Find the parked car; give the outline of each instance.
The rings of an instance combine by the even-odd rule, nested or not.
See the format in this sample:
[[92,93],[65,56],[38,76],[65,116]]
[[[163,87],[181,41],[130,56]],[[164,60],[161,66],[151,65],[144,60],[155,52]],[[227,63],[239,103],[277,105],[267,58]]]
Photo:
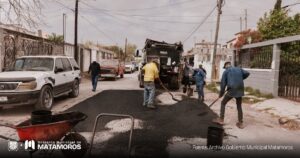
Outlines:
[[130,62],[131,63],[126,63],[125,66],[125,72],[128,73],[133,73],[135,70],[135,66]]
[[30,105],[35,105],[35,109],[44,109],[51,110],[53,103],[53,98],[63,95],[67,94],[71,97],[76,97],[79,95],[80,73],[79,67],[74,59],[69,57],[61,56],[25,56],[16,59],[12,65],[3,72],[0,73],[0,108],[13,106]]
[[115,81],[116,79],[119,75],[121,79],[122,78],[124,77],[124,63],[119,61],[118,59],[115,59],[111,60],[104,60],[100,62],[100,76],[103,78],[113,78]]

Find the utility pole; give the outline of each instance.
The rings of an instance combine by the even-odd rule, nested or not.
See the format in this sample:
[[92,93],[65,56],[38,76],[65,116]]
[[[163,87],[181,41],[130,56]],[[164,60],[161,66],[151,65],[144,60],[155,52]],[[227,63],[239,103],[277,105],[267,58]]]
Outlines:
[[124,56],[124,62],[126,62],[126,58],[127,48],[127,38],[125,39],[125,43]]
[[211,28],[210,33],[210,37],[211,35],[210,40],[212,43],[213,41],[213,30]]
[[222,13],[222,10],[223,0],[217,0],[218,4],[217,3],[218,9],[217,22],[216,26],[216,30],[214,43],[214,47],[212,57],[212,66],[211,77],[211,81],[213,81],[213,80],[216,76],[215,77],[216,71],[216,67],[215,60],[217,51],[218,39],[219,30],[220,24],[220,17]]
[[75,30],[74,37],[74,57],[77,62],[78,62],[78,1],[80,0],[76,0],[75,5],[75,27],[74,32]]
[[66,15],[67,14],[63,13],[63,54],[65,54],[65,48],[66,34]]
[[248,14],[247,13],[247,9],[245,9],[245,30],[247,30],[248,29],[247,24]]
[[243,28],[243,20],[241,16],[240,18],[240,32],[242,32]]

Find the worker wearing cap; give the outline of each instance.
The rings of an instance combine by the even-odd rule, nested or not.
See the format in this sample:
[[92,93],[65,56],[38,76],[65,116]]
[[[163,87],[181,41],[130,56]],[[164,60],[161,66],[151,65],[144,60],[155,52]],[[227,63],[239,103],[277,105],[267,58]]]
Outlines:
[[205,101],[204,100],[204,90],[203,90],[205,85],[206,71],[205,72],[202,66],[202,64],[200,64],[198,69],[195,70],[193,76],[195,77],[196,85],[198,93],[198,100],[201,102]]
[[[220,98],[224,95],[224,93],[225,95],[223,99],[221,103],[220,118],[215,119],[214,121],[215,123],[224,124],[224,121],[225,107],[228,101],[235,97],[237,106],[238,114],[238,118],[237,127],[242,128],[243,128],[243,121],[242,102],[242,98],[244,95],[244,82],[243,80],[247,78],[250,74],[246,71],[241,68],[237,67],[233,67],[231,66],[231,62],[225,62],[224,67],[222,68],[226,69],[223,73],[221,81],[219,98],[220,96]],[[225,92],[225,89],[227,86],[227,91],[226,95]]]
[[143,106],[150,108],[156,108],[154,105],[155,88],[155,84],[154,81],[159,78],[159,74],[158,65],[157,61],[153,60],[150,61],[150,62],[145,65],[142,69],[142,70],[144,73],[144,99]]

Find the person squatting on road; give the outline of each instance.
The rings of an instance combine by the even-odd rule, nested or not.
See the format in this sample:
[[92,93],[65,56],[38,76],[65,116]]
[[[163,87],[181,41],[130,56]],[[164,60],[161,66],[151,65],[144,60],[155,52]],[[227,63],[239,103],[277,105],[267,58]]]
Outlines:
[[183,92],[184,93],[186,92],[187,88],[190,88],[190,81],[189,76],[191,69],[189,64],[185,58],[184,61],[184,66],[183,73],[182,84],[184,85]]
[[224,97],[221,103],[220,118],[215,119],[214,122],[220,124],[224,124],[224,120],[225,108],[226,104],[233,98],[235,98],[238,112],[238,121],[236,125],[240,128],[244,128],[243,123],[242,101],[242,96],[244,96],[244,82],[243,80],[247,78],[250,74],[250,73],[238,67],[232,67],[230,62],[226,62],[223,68],[227,69],[223,72],[223,73],[221,81],[219,99],[223,96],[225,92],[225,88],[227,87],[227,92]]
[[91,77],[92,85],[93,89],[92,90],[94,93],[96,90],[98,81],[100,70],[100,64],[98,62],[94,61],[90,64],[88,73],[91,73]]
[[150,108],[157,108],[154,106],[155,88],[155,83],[154,81],[159,78],[159,73],[158,66],[155,60],[152,60],[146,64],[142,69],[142,70],[144,74],[144,99],[143,106]]
[[201,102],[205,101],[204,100],[204,89],[205,83],[206,73],[203,68],[201,64],[200,64],[198,69],[195,69],[193,76],[195,77],[196,86],[198,93],[198,100]]

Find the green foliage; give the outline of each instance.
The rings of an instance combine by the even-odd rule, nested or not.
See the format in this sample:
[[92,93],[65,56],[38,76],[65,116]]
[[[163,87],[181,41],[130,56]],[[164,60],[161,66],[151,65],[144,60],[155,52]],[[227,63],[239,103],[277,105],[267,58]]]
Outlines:
[[296,35],[300,34],[300,14],[297,14],[293,17],[288,15],[288,10],[278,8],[279,4],[277,4],[277,7],[275,4],[275,9],[266,14],[261,18],[259,20],[258,25],[258,29],[261,33],[264,40],[268,40],[283,37]]
[[264,98],[269,99],[273,98],[273,95],[271,94],[267,94],[261,93],[258,89],[254,89],[250,87],[245,87],[245,91],[249,94],[247,95],[251,95],[259,98]]
[[64,39],[62,35],[58,35],[54,33],[52,33],[52,34],[48,36],[48,40],[56,44],[62,44],[64,41]]

